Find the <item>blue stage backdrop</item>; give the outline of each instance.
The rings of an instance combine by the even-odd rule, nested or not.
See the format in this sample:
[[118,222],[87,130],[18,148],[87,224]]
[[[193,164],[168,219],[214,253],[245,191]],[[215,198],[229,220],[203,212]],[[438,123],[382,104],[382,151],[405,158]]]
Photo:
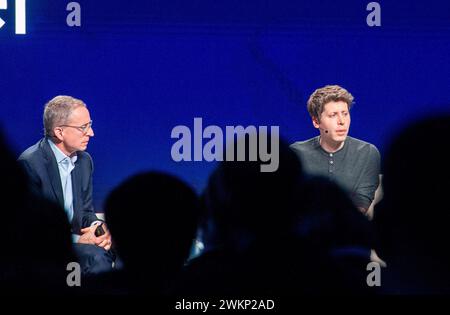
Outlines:
[[[100,210],[109,191],[127,177],[139,171],[153,169],[167,171],[184,179],[200,192],[204,187],[215,164],[204,162],[174,162],[171,157],[171,130],[178,125],[193,127],[193,117],[202,117],[204,125],[257,125],[279,125],[282,136],[289,142],[312,137],[316,134],[306,110],[306,100],[315,88],[330,84],[341,84],[354,95],[356,103],[352,111],[351,135],[373,143],[383,152],[392,135],[405,124],[424,115],[449,111],[450,37],[450,1],[377,1],[381,9],[381,26],[369,27],[366,20],[371,11],[366,9],[369,1],[355,0],[351,1],[333,0],[320,1],[206,0],[151,0],[145,1],[79,0],[81,26],[68,27],[66,19],[73,9],[67,11],[68,0],[53,0],[27,1],[24,13],[17,7],[23,0],[0,0],[0,50],[0,99],[2,127],[17,154],[42,138],[42,114],[44,103],[59,93],[71,95],[86,101],[93,119],[95,135],[88,148],[95,162],[94,190],[96,208]],[[17,34],[16,18],[25,13],[26,34]]]

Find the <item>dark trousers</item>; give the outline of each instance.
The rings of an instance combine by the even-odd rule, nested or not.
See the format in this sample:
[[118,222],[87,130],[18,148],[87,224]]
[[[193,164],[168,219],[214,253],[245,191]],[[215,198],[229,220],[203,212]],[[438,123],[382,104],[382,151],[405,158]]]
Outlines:
[[78,261],[81,267],[81,271],[83,276],[87,276],[96,275],[105,272],[109,272],[113,270],[113,263],[115,259],[115,254],[111,251],[107,251],[100,247],[95,245],[87,244],[73,243],[74,252],[78,258]]

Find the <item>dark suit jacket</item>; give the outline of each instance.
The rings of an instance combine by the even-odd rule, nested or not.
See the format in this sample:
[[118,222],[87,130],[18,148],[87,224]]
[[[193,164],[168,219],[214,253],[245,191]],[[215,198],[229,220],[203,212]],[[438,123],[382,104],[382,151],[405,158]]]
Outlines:
[[[35,192],[57,203],[64,209],[64,200],[61,180],[56,159],[45,137],[36,144],[24,151],[20,156],[18,161],[28,175],[30,181],[31,189]],[[75,163],[75,167],[71,174],[72,181],[74,214],[72,224],[72,233],[79,234],[81,229],[88,226],[93,222],[98,220],[94,211],[92,199],[92,182],[93,164],[91,156],[86,152],[79,151],[77,159]]]

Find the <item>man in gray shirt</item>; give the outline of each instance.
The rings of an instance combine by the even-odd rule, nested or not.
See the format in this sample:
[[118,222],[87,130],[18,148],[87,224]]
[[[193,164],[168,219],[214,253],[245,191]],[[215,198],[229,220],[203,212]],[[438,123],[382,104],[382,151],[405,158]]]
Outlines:
[[315,91],[310,97],[307,103],[307,108],[312,120],[313,126],[319,130],[320,135],[309,140],[293,143],[291,147],[301,159],[306,174],[324,176],[335,182],[348,192],[355,205],[365,214],[372,202],[379,183],[380,161],[380,155],[375,145],[348,136],[350,125],[350,109],[353,103],[353,96],[345,89],[336,85],[328,85]]

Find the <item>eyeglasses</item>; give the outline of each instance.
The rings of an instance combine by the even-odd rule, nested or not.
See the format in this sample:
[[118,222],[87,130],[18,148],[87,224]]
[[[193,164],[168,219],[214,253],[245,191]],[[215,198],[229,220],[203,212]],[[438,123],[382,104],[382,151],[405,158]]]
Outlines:
[[84,135],[88,133],[88,131],[92,128],[92,124],[93,122],[91,119],[91,121],[81,126],[62,125],[58,126],[60,127],[68,127],[75,128],[82,132]]

